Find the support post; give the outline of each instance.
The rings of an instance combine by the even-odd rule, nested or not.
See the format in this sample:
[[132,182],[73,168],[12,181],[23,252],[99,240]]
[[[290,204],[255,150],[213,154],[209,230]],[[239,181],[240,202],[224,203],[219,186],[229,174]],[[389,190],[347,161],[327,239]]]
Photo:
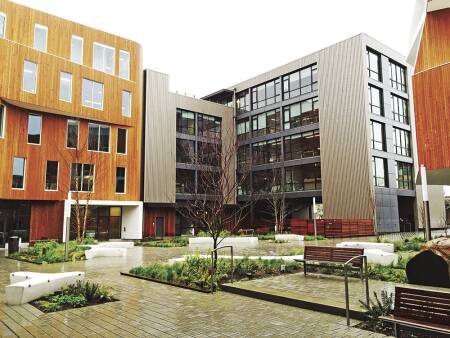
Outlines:
[[316,214],[316,199],[317,198],[313,197],[313,214],[314,230],[314,238],[317,239],[317,231]]
[[421,173],[422,187],[423,204],[424,212],[424,218],[425,225],[424,229],[425,233],[425,237],[426,241],[430,241],[432,239],[431,232],[431,226],[429,202],[426,171],[426,167],[422,164],[420,168]]
[[70,229],[70,225],[71,203],[71,194],[69,191],[67,198],[68,199],[64,201],[64,211],[63,232],[63,242],[65,243],[64,250],[64,260],[67,261],[69,260],[69,251]]
[[349,305],[349,297],[348,282],[348,278],[347,265],[344,265],[345,286],[345,293],[346,311],[346,316],[347,326],[350,326],[350,322]]
[[369,286],[368,269],[367,256],[363,256],[364,271],[365,279],[365,288],[366,302],[369,307]]

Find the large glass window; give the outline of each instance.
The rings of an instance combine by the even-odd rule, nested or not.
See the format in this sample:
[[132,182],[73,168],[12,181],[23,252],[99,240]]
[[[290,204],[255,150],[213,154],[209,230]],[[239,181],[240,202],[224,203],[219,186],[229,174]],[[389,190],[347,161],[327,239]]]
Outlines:
[[238,113],[240,113],[250,111],[250,95],[249,90],[245,90],[236,94],[236,105]]
[[83,79],[82,86],[82,105],[88,107],[101,110],[103,109],[103,84],[98,82],[93,81],[88,79]]
[[252,109],[261,108],[281,101],[281,87],[279,79],[273,80],[258,86],[251,89],[252,95]]
[[130,66],[130,55],[127,51],[120,50],[119,53],[119,77],[129,80]]
[[318,82],[317,65],[312,65],[287,75],[283,76],[283,99],[285,100],[315,91],[318,89]]
[[72,96],[72,74],[65,72],[61,72],[60,75],[60,92],[59,99],[63,101],[71,102]]
[[378,81],[382,81],[381,74],[381,59],[380,54],[376,53],[373,51],[368,49],[366,52],[367,58],[368,72],[368,76],[373,79]]
[[407,100],[395,95],[391,95],[391,96],[392,118],[397,121],[407,124],[408,124],[409,120],[408,115],[408,104]]
[[59,165],[57,161],[47,161],[46,164],[45,188],[45,190],[52,191],[57,191],[58,189],[58,169]]
[[6,16],[5,14],[0,12],[0,38],[4,38],[5,37],[6,27]]
[[277,168],[279,169],[265,170],[253,172],[253,189],[254,193],[266,193],[271,192],[273,193],[281,191],[281,186],[282,182],[281,177],[281,169]]
[[116,151],[119,154],[126,154],[127,152],[127,129],[122,128],[118,128],[117,144]]
[[117,167],[116,170],[116,193],[120,193],[121,194],[125,193],[126,189],[126,168],[122,167]]
[[205,137],[216,138],[220,137],[221,129],[221,118],[219,117],[211,116],[203,114],[198,114],[197,120],[198,122],[198,135],[201,136]]
[[288,136],[284,138],[284,160],[291,160],[316,156],[320,156],[320,139],[319,130],[312,131],[300,134]]
[[178,133],[186,134],[191,135],[195,135],[195,113],[193,112],[188,111],[180,109],[177,109],[177,116],[176,125],[177,123],[176,129]]
[[315,97],[304,101],[287,106],[283,107],[284,125],[285,130],[294,128],[319,122],[319,102],[317,97]]
[[0,138],[4,138],[5,134],[6,120],[6,110],[4,105],[0,104]]
[[83,38],[76,36],[72,36],[71,41],[71,61],[75,63],[82,64],[83,64],[83,42],[84,42]]
[[176,143],[176,159],[177,163],[194,163],[195,159],[195,141],[180,139],[177,138]]
[[36,63],[29,61],[25,60],[24,63],[23,84],[23,90],[30,93],[36,93],[37,87],[37,75],[38,67]]
[[127,91],[122,91],[122,116],[131,117],[131,93]]
[[390,78],[391,86],[396,89],[401,91],[406,92],[406,69],[405,67],[398,64],[393,61],[390,61]]
[[396,172],[397,188],[402,189],[408,189],[412,190],[413,189],[413,185],[412,164],[408,163],[402,162],[397,161],[395,165],[396,165]]
[[13,167],[12,188],[15,189],[24,189],[25,183],[25,168],[26,162],[25,158],[19,157],[14,157],[13,163]]
[[48,29],[46,26],[45,26],[35,24],[34,33],[34,49],[44,52],[47,52]]
[[236,130],[237,134],[237,138],[239,141],[243,141],[249,138],[250,134],[250,121],[247,119],[246,119],[238,122]]
[[377,157],[372,157],[373,180],[374,186],[381,187],[386,187],[388,186],[387,177],[387,163],[386,159]]
[[114,74],[114,70],[115,48],[108,46],[95,42],[94,41],[93,48],[93,68],[110,74]]
[[373,114],[384,116],[383,104],[382,97],[382,93],[381,89],[369,85],[368,89],[369,91],[369,102],[370,112]]
[[89,123],[88,150],[95,151],[105,152],[109,152],[110,128],[109,126],[101,125],[93,123]]
[[74,120],[68,120],[67,123],[67,142],[66,144],[68,148],[77,148],[78,146],[78,135],[79,125],[78,121]]
[[385,146],[385,131],[384,124],[374,121],[370,121],[371,129],[371,145],[372,149],[380,150],[384,151],[386,149]]
[[28,114],[28,137],[27,142],[31,144],[40,144],[41,142],[41,137],[42,119],[41,115],[32,114]]
[[253,163],[256,165],[278,162],[281,160],[281,139],[275,139],[273,140],[265,141],[256,143],[252,145]]
[[88,164],[72,163],[71,168],[71,177],[70,190],[75,191],[92,192],[94,189],[94,184],[95,166],[92,164]]
[[221,162],[221,145],[222,144],[218,143],[198,142],[197,147],[197,156],[198,164],[204,165],[215,166],[220,166]]
[[180,169],[176,169],[176,193],[195,193],[195,171],[193,170]]
[[250,145],[239,146],[237,153],[237,162],[238,168],[243,168],[251,164],[251,160]]
[[272,111],[266,112],[256,115],[252,116],[252,136],[255,137],[273,133],[280,131],[280,111],[281,110],[277,109]]
[[308,190],[321,190],[321,170],[320,163],[311,163],[311,164],[289,167],[285,168],[285,191],[290,192]]
[[393,143],[395,150],[396,154],[402,155],[405,156],[411,156],[410,145],[410,141],[409,132],[398,128],[393,127]]

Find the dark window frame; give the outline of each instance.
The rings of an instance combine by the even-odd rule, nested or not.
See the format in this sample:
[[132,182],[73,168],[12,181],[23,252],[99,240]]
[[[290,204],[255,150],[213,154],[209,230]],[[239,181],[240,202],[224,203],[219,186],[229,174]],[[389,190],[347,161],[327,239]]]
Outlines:
[[[115,193],[118,194],[126,194],[126,167],[116,167],[116,180]],[[122,172],[123,170],[123,174]]]
[[[59,161],[47,160],[46,163],[45,185],[44,190],[47,191],[58,191],[59,168]],[[56,164],[56,176],[54,172],[49,173],[49,164],[53,164],[52,165]]]
[[[283,89],[283,100],[286,100],[316,91],[318,88],[318,69],[317,64],[313,64],[290,73],[282,77]],[[310,81],[304,84],[302,80],[302,72],[304,73],[309,71],[310,75]],[[292,86],[293,81],[292,80],[293,77],[298,78],[298,85]]]
[[[386,151],[386,142],[385,125],[382,123],[377,121],[371,120],[370,119],[371,143],[371,148],[373,149],[382,151]],[[381,126],[381,140],[375,139],[375,125],[377,125]]]

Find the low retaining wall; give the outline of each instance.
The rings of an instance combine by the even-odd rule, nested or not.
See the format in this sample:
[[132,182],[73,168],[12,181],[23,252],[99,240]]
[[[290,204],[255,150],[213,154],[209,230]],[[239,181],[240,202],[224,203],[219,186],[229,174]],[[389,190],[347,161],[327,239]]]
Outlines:
[[[220,242],[219,247],[224,246],[230,245],[234,247],[236,246],[243,247],[256,247],[258,244],[258,237],[227,237],[222,240],[220,237],[217,242]],[[213,247],[213,237],[193,237],[189,239],[189,246],[206,246]]]

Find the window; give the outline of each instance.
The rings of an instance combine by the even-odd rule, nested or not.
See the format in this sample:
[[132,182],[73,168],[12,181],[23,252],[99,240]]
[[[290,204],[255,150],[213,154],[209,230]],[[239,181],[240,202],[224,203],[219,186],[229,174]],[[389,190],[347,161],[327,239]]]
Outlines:
[[72,74],[65,72],[61,72],[60,75],[60,92],[59,99],[63,101],[71,102],[72,96]]
[[13,169],[12,188],[15,189],[24,189],[25,183],[25,170],[26,162],[25,158],[18,157],[14,157],[13,164]]
[[71,61],[75,63],[82,64],[83,64],[83,42],[84,42],[83,38],[76,36],[72,36],[71,41]]
[[41,25],[35,24],[34,33],[34,49],[44,52],[47,52],[47,48],[48,28],[46,27]]
[[6,120],[6,109],[4,105],[0,104],[0,138],[4,138],[5,134]]
[[318,90],[317,65],[312,65],[287,75],[283,76],[283,99],[285,100]]
[[119,50],[119,77],[120,77],[124,79],[129,80],[129,68],[130,55],[128,52],[121,50]]
[[252,109],[261,108],[281,101],[281,88],[279,79],[275,79],[259,86],[251,89],[252,95]]
[[67,142],[66,144],[68,148],[77,148],[78,146],[78,133],[79,125],[78,121],[72,120],[68,120],[67,123]]
[[381,158],[377,157],[372,157],[373,180],[375,186],[380,187],[387,187],[387,181],[386,177],[387,169],[387,163],[386,159]]
[[195,171],[193,170],[180,169],[176,169],[176,193],[194,193],[195,191]]
[[88,107],[101,110],[103,109],[103,84],[87,79],[83,79],[82,86],[82,105]]
[[252,136],[255,137],[273,133],[280,131],[280,109],[275,110],[271,111],[252,116]]
[[4,38],[6,34],[6,16],[5,14],[0,12],[0,38]]
[[40,144],[41,142],[41,125],[42,119],[40,115],[33,114],[29,114],[28,117],[28,138],[27,142],[31,144]]
[[366,52],[367,58],[368,72],[368,76],[373,79],[378,81],[382,81],[381,74],[381,70],[380,72],[381,66],[381,61],[380,54],[374,52],[368,49]]
[[250,94],[248,90],[246,90],[236,94],[236,106],[238,113],[242,113],[245,112],[250,111]]
[[385,129],[384,124],[378,122],[372,121],[370,121],[371,129],[371,145],[372,149],[380,150],[385,151]]
[[238,122],[236,130],[237,134],[237,138],[239,141],[243,141],[249,138],[250,134],[250,121],[247,119]]
[[319,122],[319,102],[317,97],[315,97],[298,103],[283,107],[284,125],[285,130],[294,128]]
[[393,127],[393,144],[395,149],[395,153],[400,155],[407,156],[411,156],[410,145],[410,141],[409,132],[398,128]]
[[126,168],[122,167],[117,167],[116,170],[116,193],[121,193],[121,194],[125,193],[126,185]]
[[369,92],[369,102],[370,112],[377,115],[384,116],[383,105],[382,96],[382,92],[380,89],[373,86],[368,86]]
[[127,91],[122,91],[122,116],[131,117],[131,93]]
[[285,182],[284,186],[286,192],[290,192],[308,190],[317,190],[321,189],[321,168],[320,163],[311,163],[311,164],[289,167],[285,168]]
[[300,134],[284,137],[284,150],[285,160],[291,160],[316,156],[320,156],[320,139],[319,130],[312,131]]
[[250,145],[244,145],[246,146],[241,146],[238,148],[237,155],[237,160],[238,168],[242,168],[251,164],[251,160]]
[[181,109],[177,109],[177,113],[176,128],[177,132],[179,133],[191,135],[195,135],[195,114],[194,112],[186,111]]
[[114,67],[115,49],[109,46],[104,45],[96,42],[94,42],[93,49],[93,68],[110,74],[114,74]]
[[93,192],[94,184],[95,166],[92,164],[88,164],[72,163],[71,168],[71,176],[70,191],[74,191]]
[[396,89],[401,91],[406,92],[406,68],[392,61],[390,61],[390,78],[391,86]]
[[273,140],[260,142],[253,144],[252,149],[253,156],[252,157],[254,165],[258,165],[279,162],[281,159],[281,139],[275,139]]
[[46,164],[46,169],[45,186],[45,190],[52,191],[57,191],[58,189],[58,167],[59,165],[57,161],[47,161]]
[[36,93],[37,83],[37,64],[30,61],[25,60],[24,63],[23,85],[23,90],[30,93]]
[[126,154],[127,150],[127,129],[122,128],[118,128],[117,145],[117,146],[116,150],[118,154]]
[[198,142],[197,147],[197,158],[198,164],[202,165],[215,166],[220,166],[221,160],[221,143]]
[[221,118],[207,115],[203,114],[198,114],[197,120],[198,122],[198,134],[199,136],[210,137],[215,138],[220,137],[221,131]]
[[413,188],[412,164],[397,161],[395,165],[396,167],[396,171],[395,169],[396,174],[397,188],[402,189],[407,189],[412,190]]
[[407,124],[409,119],[408,116],[408,105],[407,100],[402,98],[395,95],[391,95],[392,117],[394,120]]
[[252,182],[253,186],[253,191],[257,193],[280,192],[281,190],[281,186],[282,182],[281,177],[281,171],[278,167],[278,169],[268,170],[257,171],[252,174],[253,178]]
[[93,123],[89,123],[88,150],[95,151],[105,152],[109,152],[110,126],[101,125]]
[[195,141],[180,139],[176,138],[176,162],[179,163],[190,163],[188,164],[194,163],[195,157]]

